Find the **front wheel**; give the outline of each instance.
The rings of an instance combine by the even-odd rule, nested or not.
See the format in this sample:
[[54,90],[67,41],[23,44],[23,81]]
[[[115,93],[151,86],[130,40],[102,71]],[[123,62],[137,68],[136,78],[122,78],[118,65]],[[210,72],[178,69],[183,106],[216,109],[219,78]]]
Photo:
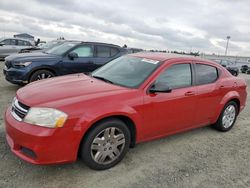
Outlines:
[[50,78],[55,76],[51,71],[47,70],[39,70],[35,72],[31,75],[29,82],[31,82],[44,79]]
[[86,136],[81,146],[81,156],[86,165],[93,169],[98,170],[104,170],[113,167],[123,159],[129,148],[130,142],[130,132],[126,124],[118,119],[109,119],[96,124],[94,128]]
[[233,101],[229,101],[224,107],[217,121],[214,126],[217,130],[224,132],[228,131],[232,128],[235,123],[238,113],[238,105]]

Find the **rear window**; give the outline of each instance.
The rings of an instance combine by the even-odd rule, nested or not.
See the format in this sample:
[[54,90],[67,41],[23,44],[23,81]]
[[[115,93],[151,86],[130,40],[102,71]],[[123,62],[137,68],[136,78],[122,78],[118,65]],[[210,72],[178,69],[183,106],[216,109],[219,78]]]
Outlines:
[[97,57],[110,57],[110,48],[105,46],[97,46]]
[[195,65],[196,69],[196,79],[197,85],[200,85],[207,84],[215,82],[218,78],[218,71],[216,67],[208,65],[202,64],[197,64]]
[[116,48],[111,48],[111,52],[110,53],[111,57],[117,55],[119,52],[120,51]]
[[21,40],[18,40],[18,46],[31,46],[31,44],[29,42]]
[[107,58],[110,57],[117,55],[119,52],[120,51],[116,48],[104,46],[97,46],[96,49],[97,57]]

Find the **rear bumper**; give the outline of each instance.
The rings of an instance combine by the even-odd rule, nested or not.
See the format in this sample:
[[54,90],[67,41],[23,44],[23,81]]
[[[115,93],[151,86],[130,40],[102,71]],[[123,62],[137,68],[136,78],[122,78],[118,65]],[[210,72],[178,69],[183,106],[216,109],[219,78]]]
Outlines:
[[8,108],[5,115],[6,138],[12,152],[20,158],[30,163],[35,164],[51,164],[72,162],[77,159],[78,149],[81,137],[81,132],[78,130],[74,130],[74,128],[60,128],[54,129],[41,127],[32,125],[22,122],[16,121],[12,116],[10,112],[10,108]]

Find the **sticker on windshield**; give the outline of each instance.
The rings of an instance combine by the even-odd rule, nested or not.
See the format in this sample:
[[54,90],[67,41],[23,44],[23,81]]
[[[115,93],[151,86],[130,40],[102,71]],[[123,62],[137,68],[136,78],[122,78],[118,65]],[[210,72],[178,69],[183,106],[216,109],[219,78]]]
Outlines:
[[142,59],[141,61],[149,63],[155,64],[159,63],[159,61],[148,59],[144,59],[146,58]]

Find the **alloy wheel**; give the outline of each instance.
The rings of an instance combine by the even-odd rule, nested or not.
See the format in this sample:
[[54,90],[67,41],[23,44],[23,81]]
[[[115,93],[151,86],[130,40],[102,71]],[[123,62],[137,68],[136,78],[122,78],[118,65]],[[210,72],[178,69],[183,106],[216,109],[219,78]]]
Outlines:
[[234,105],[229,105],[224,111],[222,119],[222,124],[224,128],[228,128],[232,126],[236,117],[236,110]]
[[123,150],[125,145],[125,136],[121,130],[115,127],[110,127],[101,131],[94,139],[91,145],[91,156],[94,161],[99,164],[109,164],[116,160],[119,157]]
[[52,75],[47,73],[42,73],[38,75],[37,74],[36,80],[40,80],[50,78],[52,77]]

